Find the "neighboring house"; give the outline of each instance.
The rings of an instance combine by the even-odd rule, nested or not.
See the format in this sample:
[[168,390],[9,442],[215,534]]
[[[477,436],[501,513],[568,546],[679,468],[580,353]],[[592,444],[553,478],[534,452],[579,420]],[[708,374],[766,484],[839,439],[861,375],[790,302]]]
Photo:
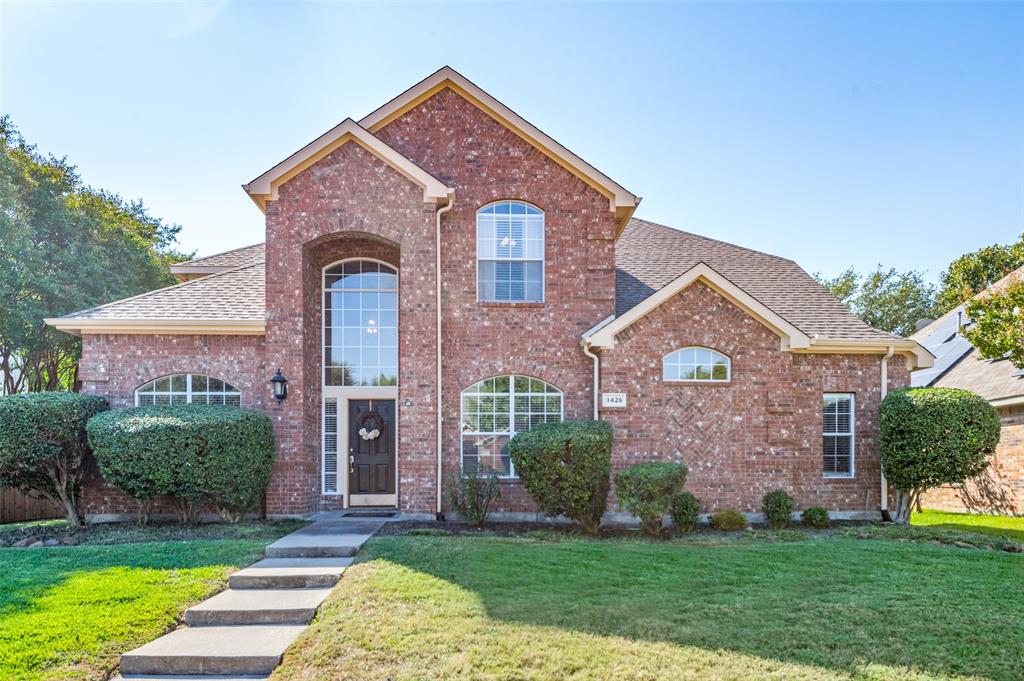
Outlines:
[[[542,421],[602,417],[615,426],[615,467],[652,459],[684,461],[691,469],[687,485],[709,507],[758,511],[763,493],[778,486],[792,491],[801,506],[822,505],[845,515],[877,514],[882,501],[876,413],[883,390],[909,384],[909,370],[931,366],[932,357],[918,343],[874,330],[853,316],[793,261],[632,218],[640,199],[449,68],[445,67],[359,121],[347,119],[243,187],[266,216],[266,243],[173,266],[183,284],[47,321],[84,339],[80,374],[85,392],[108,396],[113,406],[194,401],[240,404],[272,416],[278,453],[266,501],[268,514],[289,516],[327,508],[378,506],[431,515],[448,509],[443,490],[461,470],[481,465],[496,468],[504,477],[499,513],[534,513],[506,452],[511,436]],[[91,515],[132,511],[135,505],[107,485],[86,489],[83,504]],[[288,381],[287,399],[272,400],[269,381],[279,368]]]
[[[966,305],[961,305],[921,329],[911,336],[937,357],[933,367],[912,372],[912,384],[916,387],[931,386],[964,388],[979,394],[996,407],[1002,422],[1000,442],[988,470],[981,476],[963,485],[945,486],[931,491],[923,497],[922,506],[954,511],[978,511],[1015,515],[1024,514],[1024,373],[1006,358],[994,360],[983,359],[960,331],[971,322],[966,315]],[[1024,266],[994,284],[985,292],[998,291],[1012,281],[1024,277]]]

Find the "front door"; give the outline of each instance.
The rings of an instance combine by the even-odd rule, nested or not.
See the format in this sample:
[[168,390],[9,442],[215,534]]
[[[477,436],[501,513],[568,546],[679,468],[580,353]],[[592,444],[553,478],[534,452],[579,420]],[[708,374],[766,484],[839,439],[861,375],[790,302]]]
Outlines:
[[396,451],[395,434],[395,399],[348,399],[349,457],[349,506],[397,506],[395,455]]

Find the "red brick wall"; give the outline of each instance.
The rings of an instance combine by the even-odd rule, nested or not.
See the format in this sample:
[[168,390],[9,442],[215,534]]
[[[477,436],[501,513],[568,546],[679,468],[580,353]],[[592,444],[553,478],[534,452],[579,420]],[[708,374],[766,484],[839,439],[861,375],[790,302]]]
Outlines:
[[[79,373],[82,384],[82,392],[106,397],[112,408],[134,406],[134,390],[155,378],[178,373],[206,374],[225,380],[240,390],[241,406],[274,415],[276,406],[268,404],[270,374],[264,362],[264,340],[262,336],[88,334],[83,336],[83,347]],[[89,514],[130,513],[137,509],[137,503],[103,480],[94,480],[87,485],[82,496],[84,511]],[[168,512],[166,505],[158,505],[154,512]]]
[[[876,355],[811,355],[781,351],[779,337],[705,285],[697,282],[619,335],[616,348],[605,351],[602,358],[602,391],[627,393],[627,409],[602,409],[602,416],[613,424],[616,434],[614,464],[616,468],[641,461],[666,459],[685,462],[691,470],[686,487],[700,498],[706,511],[732,506],[746,512],[759,512],[763,493],[781,486],[796,498],[798,508],[819,505],[838,511],[876,511],[879,507],[879,465],[877,445],[877,415],[880,392],[880,357]],[[825,479],[822,470],[822,394],[826,392],[855,392],[855,477],[851,479]],[[724,385],[667,383],[662,380],[662,357],[675,349],[694,345],[712,348],[732,357],[732,381]],[[902,357],[890,362],[890,387],[906,385],[909,379]]]
[[928,491],[922,498],[922,507],[957,512],[992,513],[1006,515],[1024,515],[1024,406],[1012,406],[998,409],[1002,424],[1000,442],[987,470],[979,477],[969,481],[965,485],[947,486]]
[[[454,208],[444,216],[442,242],[443,310],[444,457],[446,478],[460,470],[460,392],[481,379],[503,374],[524,374],[542,379],[563,390],[565,418],[589,418],[592,409],[591,388],[592,364],[580,351],[580,334],[614,312],[614,218],[608,199],[451,90],[443,90],[377,132],[380,138],[456,190]],[[476,211],[499,199],[518,199],[534,204],[545,212],[545,302],[541,304],[486,304],[476,302]],[[516,510],[531,507],[519,484],[506,485],[500,510]]]

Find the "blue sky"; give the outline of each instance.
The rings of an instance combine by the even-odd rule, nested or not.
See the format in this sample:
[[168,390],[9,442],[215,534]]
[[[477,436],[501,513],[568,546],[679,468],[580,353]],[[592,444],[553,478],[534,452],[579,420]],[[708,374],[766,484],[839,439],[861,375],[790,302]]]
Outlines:
[[1024,3],[565,4],[473,5],[202,3],[178,4],[5,4],[0,5],[0,107],[41,150],[70,157],[90,184],[144,200],[153,214],[182,225],[181,246],[205,254],[263,240],[262,215],[239,187],[347,116],[359,118],[446,63],[453,67],[644,199],[637,216],[793,258],[808,270],[832,275],[851,265],[863,270],[878,264],[923,270],[934,280],[952,257],[991,243],[1013,241],[1024,229]]

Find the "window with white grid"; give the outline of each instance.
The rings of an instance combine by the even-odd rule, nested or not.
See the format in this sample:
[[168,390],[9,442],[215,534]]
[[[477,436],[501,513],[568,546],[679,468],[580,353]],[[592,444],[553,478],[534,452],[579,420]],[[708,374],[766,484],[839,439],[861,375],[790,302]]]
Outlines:
[[135,402],[137,406],[143,406],[196,403],[240,406],[240,391],[232,385],[220,379],[200,374],[176,374],[156,379],[138,388],[135,392]]
[[397,386],[398,348],[398,274],[396,269],[386,264],[370,260],[349,260],[325,268],[323,293],[324,309],[324,369],[323,380],[325,386]]
[[540,423],[563,420],[563,394],[558,388],[541,380],[524,376],[505,375],[484,380],[462,391],[462,464],[464,470],[479,470],[494,469],[501,477],[516,477],[508,450],[508,444],[514,435]]
[[731,380],[731,360],[725,355],[712,349],[701,347],[687,347],[675,351],[663,357],[663,380],[671,381],[727,382]]
[[502,201],[479,209],[477,217],[478,300],[497,302],[544,302],[544,214],[537,207],[518,201]]
[[825,477],[854,477],[854,395],[850,393],[826,393],[824,397],[823,410],[823,451],[824,471]]

